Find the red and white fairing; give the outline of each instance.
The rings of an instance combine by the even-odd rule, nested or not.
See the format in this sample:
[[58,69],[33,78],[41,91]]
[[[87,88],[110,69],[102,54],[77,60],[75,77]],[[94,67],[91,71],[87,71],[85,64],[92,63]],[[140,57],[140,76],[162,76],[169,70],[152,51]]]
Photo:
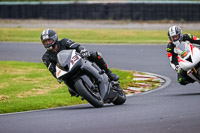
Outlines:
[[185,49],[188,54],[184,57],[181,57],[182,51],[183,53],[182,48],[181,50],[178,46],[177,49],[178,57],[178,61],[180,66],[183,70],[188,71],[190,69],[191,69],[200,62],[200,52],[199,48],[194,47],[191,43],[185,42],[184,45],[185,45]]
[[[189,76],[194,79],[194,80],[199,81],[193,74],[193,73],[197,73],[198,72],[193,72],[197,70],[194,68],[200,61],[200,49],[194,46],[191,43],[187,42],[183,42],[185,43],[181,43],[178,47],[177,45],[177,50],[176,48],[178,55],[178,59],[179,65],[183,70],[187,71],[188,76]],[[187,53],[187,55],[183,56],[183,51],[186,51]]]

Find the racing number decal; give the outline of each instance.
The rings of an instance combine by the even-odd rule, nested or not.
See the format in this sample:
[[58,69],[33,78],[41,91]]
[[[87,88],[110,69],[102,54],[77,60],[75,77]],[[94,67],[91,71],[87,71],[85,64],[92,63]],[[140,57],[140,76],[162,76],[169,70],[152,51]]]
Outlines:
[[70,62],[73,66],[78,59],[79,59],[78,55],[76,55],[73,57],[72,58],[70,61]]

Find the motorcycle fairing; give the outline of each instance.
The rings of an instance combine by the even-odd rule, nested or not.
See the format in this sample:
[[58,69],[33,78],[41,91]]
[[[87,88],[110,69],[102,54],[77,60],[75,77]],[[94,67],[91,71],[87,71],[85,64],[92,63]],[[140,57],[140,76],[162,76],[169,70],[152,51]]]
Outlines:
[[56,65],[56,75],[57,79],[61,78],[63,76],[69,72],[67,72],[62,70],[58,67]]
[[72,67],[82,58],[78,55],[77,55],[75,50],[63,50],[59,52],[57,56],[58,61],[60,66],[67,69],[64,69],[67,71],[72,69]]
[[[183,70],[188,71],[188,70],[193,68],[196,64],[198,64],[199,61],[200,63],[200,56],[199,52],[200,53],[199,49],[194,47],[193,45],[192,47],[192,44],[188,42],[183,42],[177,46],[178,60],[180,66]],[[188,54],[184,57],[182,59],[181,55],[183,51],[186,51]]]
[[94,67],[93,66],[94,64],[88,61],[85,61],[85,64],[84,62],[81,68],[82,70],[83,71],[87,74],[92,76],[98,81],[99,85],[99,87],[100,93],[103,99],[104,99],[105,96],[109,90],[107,89],[111,89],[109,87],[110,82],[109,84],[108,77],[105,73],[101,74],[99,73],[101,72]]
[[[78,55],[76,54],[75,50],[62,50],[64,51],[60,51],[57,56],[59,64],[56,67],[56,74],[57,78],[61,78],[72,75],[74,70],[75,69],[79,69],[85,73],[87,75],[83,76],[80,76],[79,79],[82,79],[83,82],[87,84],[88,87],[94,87],[89,77],[93,77],[98,85],[99,87],[100,94],[103,100],[106,96],[107,98],[107,94],[110,93],[111,83],[109,83],[109,79],[107,75],[107,74],[100,69],[96,64],[91,62],[87,60],[82,60],[82,58]],[[68,66],[69,70],[68,71],[64,69]],[[61,67],[61,68],[58,67],[62,66]]]
[[79,78],[82,79],[83,82],[86,83],[89,88],[93,88],[94,86],[92,82],[91,81],[88,76],[84,75]]

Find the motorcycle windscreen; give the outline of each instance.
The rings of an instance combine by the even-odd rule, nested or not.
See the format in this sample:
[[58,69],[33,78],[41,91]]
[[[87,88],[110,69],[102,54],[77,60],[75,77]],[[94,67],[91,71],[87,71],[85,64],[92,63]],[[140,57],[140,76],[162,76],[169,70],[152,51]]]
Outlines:
[[[190,46],[189,42],[182,42],[178,45],[177,46],[177,51],[178,55],[183,56],[183,55],[185,52],[190,53],[190,47],[188,46]],[[184,53],[183,54],[183,52],[184,52]],[[185,57],[185,56],[184,55],[184,57]]]
[[67,65],[69,65],[71,59],[72,53],[76,50],[64,50],[60,51],[57,55],[57,59],[59,63],[63,68]]

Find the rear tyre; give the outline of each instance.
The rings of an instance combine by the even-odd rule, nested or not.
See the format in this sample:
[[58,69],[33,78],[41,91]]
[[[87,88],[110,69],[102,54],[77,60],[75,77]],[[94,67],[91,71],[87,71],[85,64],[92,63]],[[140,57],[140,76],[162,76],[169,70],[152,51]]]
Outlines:
[[81,96],[86,100],[92,105],[97,108],[102,107],[103,107],[103,98],[102,100],[101,96],[99,92],[96,92],[90,88],[85,84],[83,82],[80,78],[75,84],[76,91],[81,95],[79,96]]
[[126,100],[126,96],[123,90],[119,85],[117,89],[114,89],[114,91],[117,91],[117,96],[116,100],[113,101],[113,104],[116,105],[120,105],[124,104]]

